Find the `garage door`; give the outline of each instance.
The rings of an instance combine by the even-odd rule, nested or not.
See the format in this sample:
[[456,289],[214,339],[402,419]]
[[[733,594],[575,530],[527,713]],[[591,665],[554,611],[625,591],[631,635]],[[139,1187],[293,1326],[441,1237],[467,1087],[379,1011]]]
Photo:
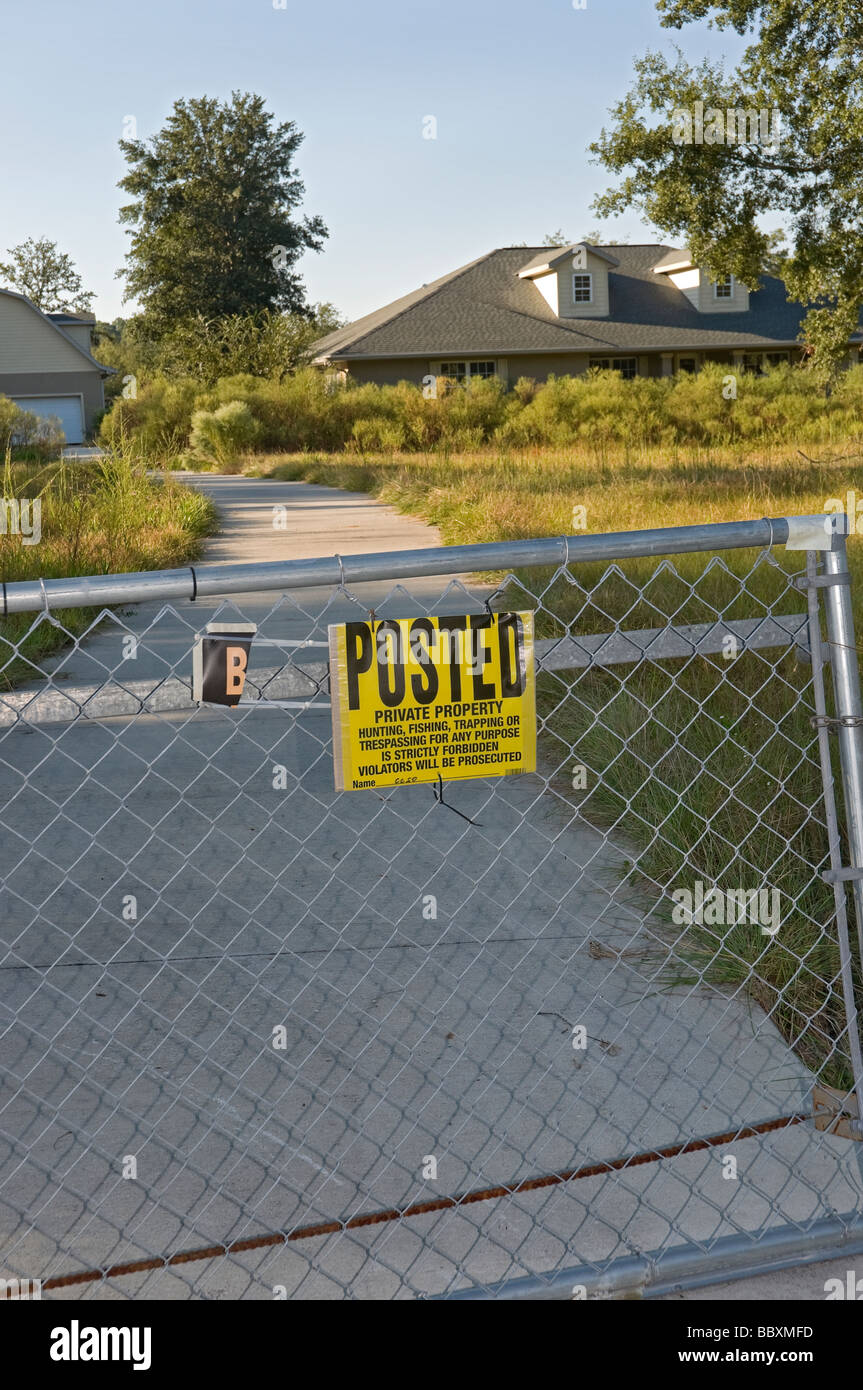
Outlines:
[[59,419],[64,432],[67,444],[77,444],[83,442],[84,434],[83,426],[82,403],[79,396],[12,397],[14,403],[24,410],[44,418],[55,417]]

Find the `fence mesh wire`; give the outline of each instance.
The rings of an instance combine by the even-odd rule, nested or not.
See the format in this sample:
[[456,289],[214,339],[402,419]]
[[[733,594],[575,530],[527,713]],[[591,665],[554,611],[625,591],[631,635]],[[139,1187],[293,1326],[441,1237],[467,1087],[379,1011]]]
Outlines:
[[[57,1297],[385,1298],[445,1295],[578,1268],[601,1275],[634,1253],[655,1265],[682,1244],[710,1252],[732,1234],[758,1245],[771,1230],[808,1231],[827,1215],[852,1222],[863,1195],[857,1143],[812,1124],[813,1083],[847,1093],[853,1082],[832,889],[819,876],[829,863],[805,597],[791,582],[798,557],[748,552],[507,573],[492,590],[454,580],[252,597],[242,603],[176,604],[94,615],[89,632],[47,657],[64,617],[44,612],[0,643],[0,784],[5,832],[0,842],[3,1095],[0,1111],[0,1276],[38,1279]],[[536,774],[429,786],[335,793],[325,644],[328,624],[360,617],[482,612],[486,602],[499,611],[536,610],[540,747]],[[235,710],[191,703],[191,647],[205,620],[257,622],[244,702]]]

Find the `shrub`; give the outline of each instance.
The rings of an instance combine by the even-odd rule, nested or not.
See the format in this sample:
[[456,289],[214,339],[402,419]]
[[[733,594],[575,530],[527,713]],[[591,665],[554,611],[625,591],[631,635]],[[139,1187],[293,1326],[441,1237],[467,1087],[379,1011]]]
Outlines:
[[10,445],[15,422],[20,413],[19,408],[5,396],[0,395],[0,457],[4,456]]
[[[322,372],[307,366],[283,378],[239,374],[223,377],[206,387],[191,377],[153,379],[134,399],[119,399],[100,426],[100,441],[108,445],[125,434],[135,438],[142,456],[168,467],[179,458],[191,441],[199,459],[224,465],[251,448],[261,452],[412,451],[474,449],[490,443],[516,447],[586,445],[603,462],[614,447],[641,451],[657,446],[746,444],[794,439],[798,444],[856,438],[863,432],[863,366],[841,375],[829,396],[812,374],[787,364],[758,377],[715,362],[694,375],[626,380],[617,372],[593,369],[578,376],[552,377],[542,385],[522,377],[508,393],[498,380],[473,379],[463,385],[449,383],[428,399],[418,385],[403,380],[395,386],[347,383],[335,389]],[[211,420],[229,405],[232,409],[224,425]],[[726,388],[729,376],[734,376],[736,394]]]
[[360,452],[397,452],[405,447],[406,432],[403,426],[397,422],[381,418],[357,419],[352,426],[352,436]]
[[142,455],[157,464],[169,464],[188,445],[192,416],[200,389],[199,384],[189,377],[172,381],[164,377],[157,377],[133,398],[119,398],[101,422],[98,437],[100,444],[109,448],[117,446],[120,440],[127,437],[134,437]]
[[30,459],[37,462],[47,461],[56,458],[61,452],[65,438],[60,422],[54,418],[45,418],[23,410],[5,396],[0,396],[0,457],[11,451],[17,459]]
[[257,424],[247,402],[234,399],[212,411],[198,410],[193,414],[190,440],[193,451],[207,460],[222,466],[230,465],[236,462],[240,454],[250,449],[257,433]]

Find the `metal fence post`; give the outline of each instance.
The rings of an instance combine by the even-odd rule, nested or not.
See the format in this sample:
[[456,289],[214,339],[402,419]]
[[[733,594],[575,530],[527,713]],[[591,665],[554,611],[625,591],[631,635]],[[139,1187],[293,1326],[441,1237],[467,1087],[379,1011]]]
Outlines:
[[[846,581],[823,588],[834,691],[835,715],[841,722],[838,731],[839,751],[845,804],[847,839],[850,867],[863,870],[863,714],[850,587]],[[849,576],[845,535],[837,532],[833,535],[832,549],[825,553],[825,569],[828,576]],[[857,935],[863,963],[863,879],[855,878],[853,882]]]

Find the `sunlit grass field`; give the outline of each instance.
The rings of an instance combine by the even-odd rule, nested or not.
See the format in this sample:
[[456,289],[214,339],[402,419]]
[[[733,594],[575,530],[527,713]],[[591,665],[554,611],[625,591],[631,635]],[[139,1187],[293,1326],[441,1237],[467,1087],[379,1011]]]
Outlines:
[[[22,535],[0,534],[0,579],[7,583],[30,579],[140,571],[175,567],[196,559],[202,539],[216,528],[216,513],[208,498],[180,486],[168,475],[164,482],[149,477],[143,464],[122,450],[92,461],[63,460],[47,463],[13,463],[8,456],[0,473],[1,498],[37,501],[41,503],[41,537],[37,544],[25,544]],[[95,609],[66,609],[52,613],[62,626],[43,621],[34,627],[34,614],[13,614],[0,622],[0,691],[26,680],[38,678],[41,659],[92,623]]]

